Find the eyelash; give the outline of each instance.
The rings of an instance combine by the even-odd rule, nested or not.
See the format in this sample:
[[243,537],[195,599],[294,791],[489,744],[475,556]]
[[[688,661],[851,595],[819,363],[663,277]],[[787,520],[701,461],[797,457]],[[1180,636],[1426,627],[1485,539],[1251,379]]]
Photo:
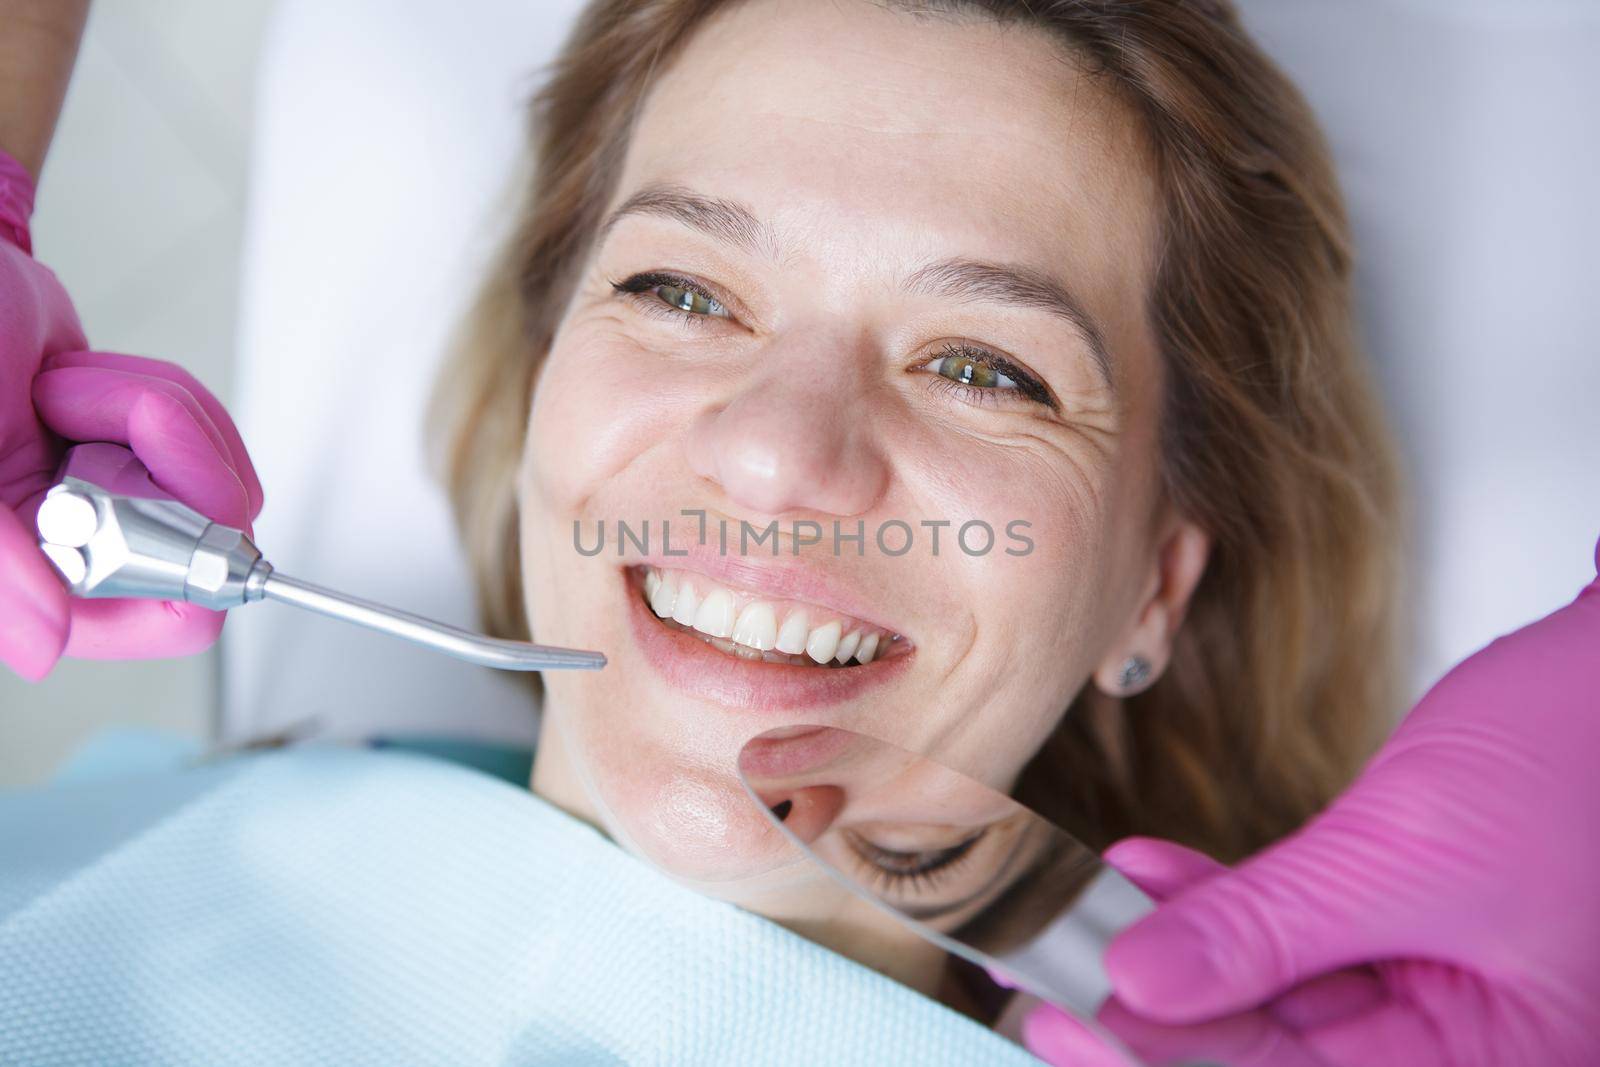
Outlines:
[[[902,890],[925,891],[935,887],[950,876],[969,855],[986,831],[981,831],[966,840],[948,848],[924,852],[904,852],[882,848],[853,833],[847,835],[852,850],[856,855],[874,888]],[[915,863],[908,869],[897,869],[889,864],[904,864],[909,860]]]
[[727,305],[699,283],[687,277],[665,272],[646,272],[634,275],[624,280],[609,282],[614,292],[632,299],[644,310],[692,328],[703,328],[706,324],[704,320],[720,316],[699,315],[674,307],[650,292],[654,287],[665,286],[682,289],[695,294],[727,310]]
[[[1017,397],[1059,411],[1059,405],[1039,379],[1013,362],[987,349],[947,340],[940,350],[940,359],[950,357],[968,359],[1009,377],[1016,387],[1012,389],[986,388],[956,381],[936,372],[928,373],[930,390],[941,390],[962,402],[978,405],[997,405],[1011,401],[1000,394],[1014,393]],[[722,317],[693,313],[675,307],[649,292],[660,285],[690,291],[726,310],[729,306],[695,280],[682,275],[652,270],[609,282],[614,292],[634,300],[644,311],[691,328],[705,328],[708,324],[704,320]],[[938,361],[934,359],[922,364],[920,369]]]
[[[1014,384],[1014,389],[986,388],[956,381],[942,374],[935,372],[930,374],[929,388],[942,390],[966,402],[978,404],[1002,404],[1002,394],[1013,393],[1022,398],[1058,411],[1058,405],[1040,380],[1013,362],[986,349],[948,340],[942,345],[939,358],[964,358],[985,366],[1011,379]],[[938,360],[929,360],[926,366]]]

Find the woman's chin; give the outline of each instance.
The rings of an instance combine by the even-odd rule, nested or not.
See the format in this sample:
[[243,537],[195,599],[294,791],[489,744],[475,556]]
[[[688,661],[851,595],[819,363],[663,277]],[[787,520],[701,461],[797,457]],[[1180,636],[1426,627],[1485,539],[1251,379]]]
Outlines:
[[795,851],[732,773],[722,774],[703,770],[676,768],[652,776],[638,775],[613,784],[612,795],[605,798],[621,843],[675,879],[711,888],[720,885],[731,893],[741,881],[759,881],[775,869],[794,863]]

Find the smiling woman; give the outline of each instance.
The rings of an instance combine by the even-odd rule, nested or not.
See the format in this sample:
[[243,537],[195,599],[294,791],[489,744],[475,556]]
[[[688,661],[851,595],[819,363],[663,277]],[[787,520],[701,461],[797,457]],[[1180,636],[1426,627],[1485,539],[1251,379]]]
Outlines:
[[[674,874],[777,917],[918,984],[892,931],[844,943],[774,867],[778,842],[733,771],[741,743],[762,730],[820,722],[883,738],[1003,787],[1097,847],[1131,832],[1161,834],[1231,859],[1293,829],[1351,775],[1395,705],[1397,482],[1388,436],[1352,335],[1343,213],[1322,144],[1306,108],[1218,2],[959,2],[596,0],[532,106],[532,171],[515,228],[442,378],[435,413],[449,484],[492,633],[607,651],[605,673],[548,678],[533,789]],[[688,514],[730,523],[873,527],[895,520],[937,535],[902,556],[781,535],[762,552],[738,554],[705,537],[678,552],[583,555],[573,550],[574,526]],[[952,548],[955,527],[1026,522],[1033,552],[979,554]],[[880,866],[914,869],[932,860],[879,841]],[[838,832],[871,840],[843,814]]]

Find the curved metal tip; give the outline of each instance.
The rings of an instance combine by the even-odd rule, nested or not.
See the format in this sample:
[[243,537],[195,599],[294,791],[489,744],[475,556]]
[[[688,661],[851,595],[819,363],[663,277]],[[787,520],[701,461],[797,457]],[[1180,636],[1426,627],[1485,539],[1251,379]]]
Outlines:
[[478,665],[495,669],[517,671],[570,670],[599,670],[607,664],[606,656],[596,651],[555,647],[491,637],[333,591],[268,569],[259,585],[260,597],[280,601],[405,639]]
[[594,651],[560,648],[528,644],[517,650],[517,656],[524,666],[520,669],[541,670],[600,670],[608,664],[604,654]]

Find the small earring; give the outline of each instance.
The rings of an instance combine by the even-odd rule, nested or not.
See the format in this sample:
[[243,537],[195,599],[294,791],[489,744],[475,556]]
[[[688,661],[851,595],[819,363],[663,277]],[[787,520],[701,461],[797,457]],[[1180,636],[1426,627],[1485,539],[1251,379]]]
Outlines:
[[1135,654],[1129,656],[1121,666],[1118,676],[1118,687],[1123,695],[1131,695],[1141,689],[1151,676],[1153,664],[1142,656]]

